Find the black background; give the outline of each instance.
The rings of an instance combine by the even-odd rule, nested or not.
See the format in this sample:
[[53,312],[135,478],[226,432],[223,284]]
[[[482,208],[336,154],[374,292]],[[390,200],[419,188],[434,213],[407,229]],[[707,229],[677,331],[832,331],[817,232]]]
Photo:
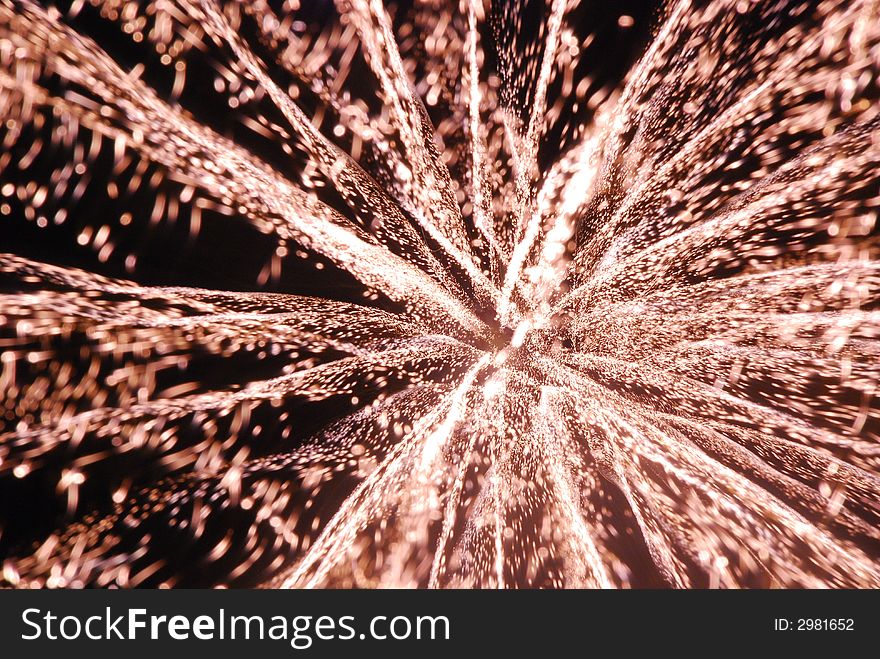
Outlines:
[[[418,657],[479,656],[631,656],[637,652],[702,657],[747,652],[757,656],[808,651],[808,656],[833,656],[870,649],[877,640],[878,592],[874,591],[525,591],[324,591],[90,591],[0,592],[0,645],[14,656],[36,653],[80,652],[95,657],[155,657],[158,650],[174,658],[196,652],[255,652],[267,657],[360,655]],[[285,641],[174,641],[167,639],[136,641],[22,641],[19,636],[35,632],[21,621],[22,610],[33,607],[61,616],[75,614],[82,620],[89,615],[102,614],[108,605],[118,616],[130,608],[147,608],[147,615],[209,615],[215,618],[220,608],[228,615],[297,616],[356,616],[355,629],[365,632],[373,616],[446,616],[450,622],[450,640],[317,640],[309,650],[293,650]],[[789,619],[795,627],[797,619],[853,619],[853,631],[773,631],[775,618]]]

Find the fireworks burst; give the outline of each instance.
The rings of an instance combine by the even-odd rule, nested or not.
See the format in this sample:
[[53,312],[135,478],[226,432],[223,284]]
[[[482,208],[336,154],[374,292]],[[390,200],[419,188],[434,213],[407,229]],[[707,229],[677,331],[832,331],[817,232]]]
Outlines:
[[[777,1],[679,0],[656,13],[645,51],[626,74],[600,70],[612,51],[603,34],[636,44],[645,18],[609,13],[588,0],[418,0],[385,6],[380,1],[80,0],[50,6],[27,0],[0,0],[0,208],[6,254],[0,255],[0,464],[5,584],[16,586],[430,586],[435,587],[880,586],[880,427],[875,395],[880,376],[880,270],[876,223],[880,200],[880,4],[874,0]],[[73,242],[45,262],[46,240]]]

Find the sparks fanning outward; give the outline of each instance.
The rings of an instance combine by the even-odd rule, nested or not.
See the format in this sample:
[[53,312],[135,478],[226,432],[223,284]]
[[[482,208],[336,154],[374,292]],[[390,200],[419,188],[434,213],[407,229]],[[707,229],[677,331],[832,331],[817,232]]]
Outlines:
[[[188,0],[0,1],[0,448],[5,584],[15,586],[153,585],[400,586],[880,586],[880,428],[876,391],[880,378],[880,267],[876,228],[880,197],[880,2],[862,1],[680,0],[655,13],[646,50],[616,89],[596,83],[594,4],[586,0],[420,0],[400,5],[371,0]],[[260,238],[212,248],[260,262],[245,293],[219,277],[200,286],[157,286],[141,265],[148,242],[165,230],[166,262],[210,260],[195,248],[215,226]],[[38,246],[53,236],[71,236],[69,250],[41,260]],[[328,281],[304,296],[301,283]],[[613,17],[624,33],[634,20]]]

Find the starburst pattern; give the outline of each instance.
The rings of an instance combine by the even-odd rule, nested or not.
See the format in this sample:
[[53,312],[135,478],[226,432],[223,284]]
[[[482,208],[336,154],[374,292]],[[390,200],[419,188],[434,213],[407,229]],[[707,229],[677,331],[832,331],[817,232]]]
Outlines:
[[[50,5],[24,0],[0,0],[0,210],[8,246],[0,257],[0,461],[7,555],[1,576],[10,586],[429,586],[433,587],[880,586],[880,437],[875,393],[880,377],[880,275],[876,222],[880,199],[880,5],[875,1],[676,0],[657,13],[645,50],[620,84],[603,66],[608,31],[637,43],[634,17],[602,13],[590,0],[415,0],[411,3],[200,0],[80,0]],[[45,263],[38,250],[43,236],[69,236],[82,262]],[[224,285],[222,258],[254,266],[250,291]],[[154,266],[174,260],[176,272],[205,273],[196,286],[171,286]]]

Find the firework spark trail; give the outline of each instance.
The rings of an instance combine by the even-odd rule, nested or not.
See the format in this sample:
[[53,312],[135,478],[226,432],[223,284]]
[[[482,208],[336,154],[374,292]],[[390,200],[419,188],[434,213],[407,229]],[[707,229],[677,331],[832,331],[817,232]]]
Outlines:
[[[313,547],[307,560],[301,561],[294,572],[282,581],[283,587],[313,586],[321,582],[340,560],[345,558],[347,549],[370,520],[390,506],[403,510],[397,513],[410,518],[400,523],[402,535],[418,533],[417,525],[421,524],[430,513],[432,499],[436,500],[436,493],[430,492],[436,475],[432,469],[436,454],[449,437],[465,410],[462,399],[472,386],[475,378],[489,359],[485,355],[464,376],[458,387],[443,398],[440,405],[418,421],[403,443],[386,459],[381,468],[367,479],[328,524],[317,544]],[[405,582],[405,575],[392,573],[386,577],[397,582]],[[402,570],[407,561],[392,561],[393,569]],[[405,543],[402,551],[412,551]],[[390,495],[399,501],[389,500]]]
[[[13,28],[20,34],[34,35],[29,43],[45,51],[48,65],[54,65],[67,79],[100,94],[109,107],[118,106],[119,113],[129,121],[124,134],[112,129],[110,135],[144,150],[146,156],[162,163],[187,182],[206,187],[218,198],[229,196],[247,207],[255,221],[265,225],[283,238],[291,238],[343,264],[369,285],[376,285],[389,295],[414,296],[425,290],[426,304],[442,306],[444,319],[456,314],[459,304],[441,291],[421,273],[385,250],[377,250],[372,239],[361,232],[352,230],[350,223],[330,209],[311,199],[276,173],[255,162],[248,154],[164,104],[145,86],[132,81],[108,58],[102,57],[94,44],[47,20],[48,14],[27,2],[27,12],[9,15]],[[402,245],[411,259],[436,273],[440,267],[420,243],[402,217],[393,205],[367,176],[359,174],[357,166],[346,160],[347,167],[338,168],[339,159],[345,157],[316,133],[297,107],[287,102],[284,107],[296,113],[296,122],[318,152],[325,166],[342,170],[335,173],[337,184],[344,190],[352,186],[360,198],[373,200],[376,205],[371,221],[379,226],[389,225],[396,245]],[[462,310],[462,321],[474,328],[478,321]],[[58,52],[73,59],[72,65],[60,58]],[[63,47],[68,41],[79,44],[79,48]],[[411,271],[413,277],[408,281],[400,274]],[[395,270],[395,277],[387,277],[388,270]],[[51,31],[38,28],[45,25],[55,28]],[[383,241],[382,230],[376,234]]]
[[485,167],[488,155],[481,124],[481,102],[483,98],[480,87],[478,38],[478,10],[482,10],[475,0],[469,0],[467,4],[468,26],[467,32],[466,55],[467,66],[464,72],[467,80],[468,124],[471,158],[471,187],[473,199],[473,220],[475,226],[488,243],[490,276],[497,278],[499,267],[498,259],[504,256],[504,248],[496,235],[492,218],[491,200],[492,196],[486,177]]
[[[8,527],[21,538],[6,550],[1,579],[13,586],[201,585],[507,587],[879,586],[880,577],[880,426],[875,399],[880,375],[880,275],[876,221],[880,206],[880,22],[876,2],[832,0],[798,3],[707,0],[671,2],[644,54],[614,94],[589,91],[590,1],[546,1],[534,40],[523,36],[527,3],[343,0],[310,10],[291,3],[202,0],[145,3],[99,0],[46,6],[31,0],[0,0],[0,211],[50,232],[71,228],[100,273],[120,262],[128,279],[0,253],[0,483],[13,502],[42,482],[59,512],[31,531]],[[127,232],[141,223],[153,231],[189,217],[191,244],[208,225],[251,227],[275,242],[259,280],[282,293],[139,284],[138,249]],[[361,303],[300,294],[286,268],[294,256],[321,270],[331,267],[360,286]],[[219,128],[189,93],[207,70],[237,129]],[[116,30],[139,49],[139,64],[127,71],[107,35]],[[77,206],[97,198],[108,217],[83,217]],[[541,154],[564,122],[561,140],[547,165]]]
[[[565,0],[554,0],[550,12],[547,35],[533,102],[525,132],[514,151],[513,161],[516,174],[516,194],[517,206],[516,233],[519,238],[504,280],[501,297],[498,304],[498,313],[502,323],[509,326],[513,321],[511,315],[511,298],[514,288],[519,281],[526,254],[536,239],[541,218],[539,213],[532,213],[532,183],[537,165],[538,140],[542,117],[546,107],[547,88],[559,43],[559,35],[566,4]],[[531,217],[526,224],[526,216]]]

